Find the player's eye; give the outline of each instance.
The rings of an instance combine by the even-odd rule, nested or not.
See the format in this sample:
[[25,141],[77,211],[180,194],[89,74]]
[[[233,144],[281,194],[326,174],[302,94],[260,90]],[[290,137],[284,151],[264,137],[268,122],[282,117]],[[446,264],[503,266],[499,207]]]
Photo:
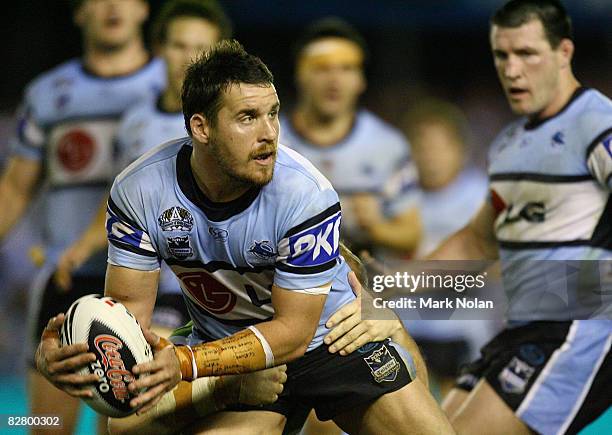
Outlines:
[[274,110],[269,113],[269,117],[274,119],[275,118],[278,116],[278,110]]

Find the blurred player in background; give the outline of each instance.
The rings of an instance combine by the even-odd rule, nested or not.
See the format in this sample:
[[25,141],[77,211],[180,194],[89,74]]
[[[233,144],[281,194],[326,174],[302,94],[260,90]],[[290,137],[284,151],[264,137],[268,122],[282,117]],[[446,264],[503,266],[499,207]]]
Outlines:
[[[596,90],[582,87],[573,74],[571,63],[574,52],[570,18],[558,0],[512,0],[498,10],[491,19],[490,43],[498,76],[511,109],[521,117],[502,131],[492,144],[489,162],[491,197],[468,224],[445,241],[430,257],[436,259],[500,259],[509,306],[507,327],[481,350],[482,357],[465,370],[445,403],[445,407],[459,433],[577,433],[610,406],[612,322],[610,294],[602,287],[610,284],[598,268],[612,260],[611,200],[612,174],[612,102]],[[576,267],[581,271],[570,276],[564,267],[568,260],[589,260]],[[563,276],[550,283],[549,269],[563,267]]]
[[[102,290],[104,284],[105,252],[101,252],[75,272],[70,295],[58,289],[50,277],[56,264],[59,253],[79,235],[94,215],[115,173],[113,141],[119,117],[134,102],[158,92],[164,85],[164,68],[161,61],[152,59],[145,48],[140,28],[148,16],[148,4],[141,0],[85,0],[73,2],[75,23],[82,30],[84,56],[64,63],[37,78],[27,87],[19,116],[17,133],[13,143],[13,154],[0,180],[0,238],[4,237],[24,213],[37,187],[42,184],[46,187],[43,208],[45,228],[45,265],[37,280],[38,286],[31,296],[32,336],[39,338],[49,316],[65,309],[74,300],[84,294]],[[74,429],[79,402],[53,386],[33,369],[29,378],[32,414],[61,415],[66,433]]]
[[[416,257],[421,259],[447,237],[465,225],[485,199],[488,187],[486,173],[468,164],[469,127],[467,120],[459,108],[445,101],[434,99],[422,99],[416,107],[403,116],[402,126],[410,141],[422,191],[420,210],[423,222],[423,235]],[[460,366],[478,356],[478,350],[493,334],[491,322],[476,320],[453,321],[449,320],[413,320],[403,322],[419,345],[429,365],[429,372],[439,390],[440,397],[444,397],[452,387]]]
[[[350,248],[357,253],[362,249],[387,248],[403,254],[412,252],[418,244],[421,227],[416,201],[418,196],[416,173],[409,163],[409,144],[400,132],[367,110],[359,108],[358,101],[366,88],[364,68],[368,53],[364,39],[355,29],[345,22],[336,18],[328,18],[311,23],[295,44],[295,81],[297,89],[297,105],[288,116],[281,118],[281,141],[305,156],[329,179],[339,194],[343,210],[343,226],[344,236]],[[408,177],[398,178],[399,183],[389,183],[391,176],[401,168],[409,168]]]
[[[152,42],[156,51],[165,62],[167,74],[167,85],[162,92],[135,104],[125,113],[120,122],[116,138],[117,149],[119,154],[118,166],[122,169],[153,147],[169,140],[187,136],[181,106],[181,91],[185,70],[190,62],[220,40],[229,37],[232,31],[231,22],[217,3],[209,0],[175,0],[165,3],[152,24]],[[107,247],[105,223],[106,213],[106,197],[100,204],[95,218],[85,232],[65,251],[59,262],[56,278],[59,286],[69,287],[73,270],[78,267],[94,253]],[[179,284],[171,272],[164,264],[160,279],[160,291],[153,316],[153,323],[158,334],[165,337],[173,330],[189,321]]]

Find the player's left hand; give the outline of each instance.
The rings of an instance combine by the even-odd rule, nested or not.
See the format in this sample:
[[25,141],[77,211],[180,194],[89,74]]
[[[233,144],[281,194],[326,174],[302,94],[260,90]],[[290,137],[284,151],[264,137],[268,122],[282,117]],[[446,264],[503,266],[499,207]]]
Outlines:
[[331,330],[324,338],[324,343],[328,345],[330,353],[334,353],[339,352],[341,356],[347,355],[364,345],[370,342],[382,341],[390,337],[403,327],[398,320],[361,320],[361,297],[362,287],[357,279],[355,274],[351,271],[348,276],[349,283],[357,298],[344,306],[330,317],[325,326]]
[[147,376],[142,377],[131,383],[128,388],[132,394],[136,394],[141,388],[147,388],[146,392],[137,395],[129,404],[134,408],[140,408],[137,413],[142,414],[155,406],[165,393],[170,391],[180,382],[181,378],[180,365],[172,344],[169,340],[160,337],[149,330],[143,328],[143,333],[148,343],[152,346],[154,354],[154,360],[149,362],[140,364],[133,367],[132,372],[136,375],[147,374]]

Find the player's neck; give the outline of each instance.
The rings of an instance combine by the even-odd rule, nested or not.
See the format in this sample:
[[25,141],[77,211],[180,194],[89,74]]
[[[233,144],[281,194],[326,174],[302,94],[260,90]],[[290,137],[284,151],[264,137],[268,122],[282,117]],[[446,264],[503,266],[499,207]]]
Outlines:
[[352,130],[355,121],[356,111],[350,111],[334,117],[329,116],[325,116],[319,112],[299,105],[292,115],[292,122],[294,127],[300,135],[316,146],[325,147],[330,147],[342,141]]
[[98,47],[91,43],[88,43],[83,57],[85,67],[90,71],[95,74],[102,77],[110,77],[128,74],[136,71],[146,64],[150,58],[149,52],[147,52],[141,39],[136,39],[122,47],[113,50],[105,49]]
[[191,169],[198,187],[203,194],[212,202],[220,203],[229,202],[238,198],[248,191],[251,186],[245,183],[241,183],[227,176],[219,166],[214,159],[197,150],[195,143],[194,145],[190,161]]
[[573,74],[569,73],[569,74],[560,76],[560,83],[559,90],[552,101],[547,106],[544,110],[532,117],[536,121],[538,121],[550,118],[554,116],[564,109],[576,91],[581,85],[574,76]]

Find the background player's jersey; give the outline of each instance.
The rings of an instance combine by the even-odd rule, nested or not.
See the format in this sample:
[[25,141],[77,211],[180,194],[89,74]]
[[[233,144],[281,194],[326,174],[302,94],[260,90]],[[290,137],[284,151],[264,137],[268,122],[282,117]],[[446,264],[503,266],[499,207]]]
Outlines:
[[173,140],[187,136],[184,118],[182,111],[176,112],[169,112],[163,109],[160,103],[161,97],[157,97],[141,101],[130,108],[124,115],[120,123],[117,135],[117,143],[121,156],[117,173],[157,145]]
[[[146,99],[136,104],[127,111],[122,118],[119,126],[116,140],[120,155],[118,173],[141,156],[157,145],[186,136],[184,117],[182,111],[176,112],[167,112],[160,104],[161,96],[154,99]],[[166,293],[180,293],[180,287],[175,276],[166,266],[162,265],[160,277],[159,290]]]
[[574,95],[566,107],[554,117],[536,124],[528,123],[526,119],[521,119],[507,127],[493,143],[490,158],[491,199],[496,212],[495,233],[499,242],[505,287],[511,299],[509,319],[533,319],[564,320],[594,317],[611,317],[611,293],[604,290],[611,285],[610,261],[571,263],[538,260],[612,260],[612,202],[611,198],[612,150],[612,102],[595,90],[581,88]]
[[153,60],[132,74],[108,78],[99,77],[87,72],[80,59],[74,59],[55,68],[36,79],[27,87],[18,120],[18,130],[12,145],[15,154],[30,159],[37,160],[44,164],[44,180],[47,190],[43,209],[45,226],[44,237],[52,257],[74,241],[90,222],[114,175],[116,154],[114,139],[119,118],[127,108],[142,98],[155,94],[164,86],[165,76],[164,64],[158,59]]
[[350,195],[362,192],[372,193],[380,196],[385,216],[390,218],[400,214],[415,206],[418,195],[417,172],[410,160],[408,142],[399,131],[367,110],[360,110],[356,115],[354,124],[349,134],[340,143],[327,147],[321,147],[311,143],[294,129],[288,118],[281,118],[281,142],[294,149],[311,161],[330,181],[340,196],[343,210],[343,236],[355,243],[363,243],[363,231],[360,231],[351,211]]
[[326,332],[325,320],[342,305],[354,298],[347,281],[348,266],[339,255],[339,230],[341,214],[337,195],[329,182],[302,156],[280,145],[272,181],[262,188],[253,188],[236,200],[223,204],[210,202],[198,188],[190,167],[191,144],[188,138],[164,144],[141,157],[116,178],[109,201],[107,225],[110,263],[139,270],[155,270],[161,258],[170,266],[180,280],[197,333],[212,338],[227,336],[247,326],[272,318],[273,312],[270,297],[272,284],[291,290],[316,293],[323,284],[332,283],[315,336],[308,349],[317,348]]

